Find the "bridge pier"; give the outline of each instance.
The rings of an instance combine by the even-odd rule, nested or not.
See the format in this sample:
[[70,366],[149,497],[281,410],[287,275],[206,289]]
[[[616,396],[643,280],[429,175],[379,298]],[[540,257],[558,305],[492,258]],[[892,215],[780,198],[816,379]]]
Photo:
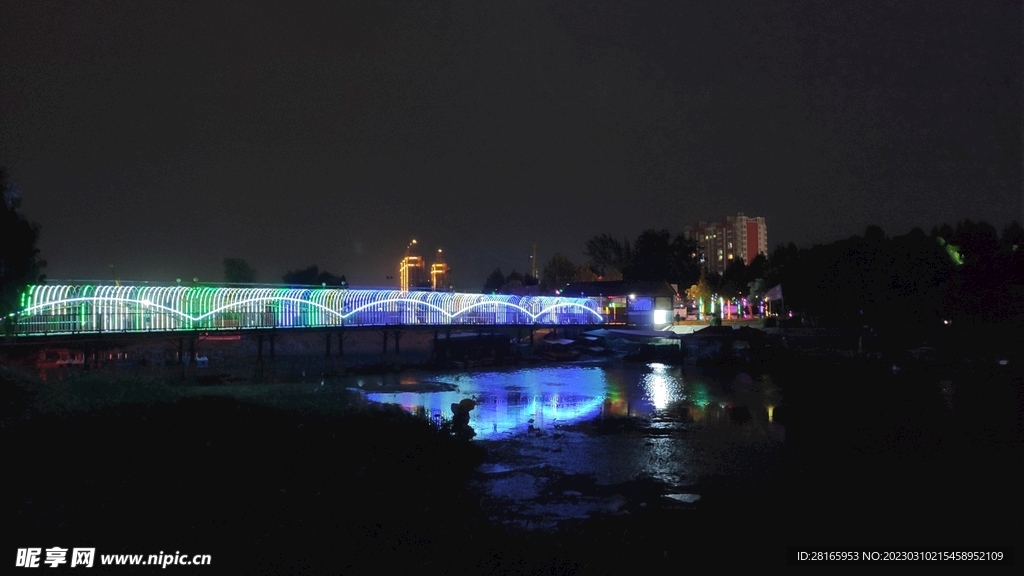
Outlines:
[[396,356],[400,355],[400,339],[403,332],[396,330],[394,333],[395,348],[395,352]]
[[384,359],[386,360],[387,353],[388,347],[388,333],[385,329],[382,333],[383,337],[383,343],[382,354]]
[[185,376],[188,377],[189,367],[192,367],[192,373],[195,373],[194,365],[197,360],[196,347],[196,337],[189,337],[189,361],[185,365]]
[[270,379],[270,383],[274,383],[276,374],[275,365],[275,335],[270,333],[269,338],[269,350],[270,356],[269,365]]
[[257,384],[262,381],[263,377],[263,335],[259,334],[257,337],[257,356],[254,376],[254,380]]

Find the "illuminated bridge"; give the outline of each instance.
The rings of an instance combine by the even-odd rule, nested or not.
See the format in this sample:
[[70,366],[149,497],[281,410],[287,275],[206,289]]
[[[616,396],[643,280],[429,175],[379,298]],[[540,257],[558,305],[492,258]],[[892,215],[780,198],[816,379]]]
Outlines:
[[427,326],[452,327],[519,325],[591,325],[605,322],[595,300],[586,298],[534,297],[437,292],[343,289],[124,286],[108,285],[32,285],[23,293],[19,311],[0,321],[0,332],[21,337],[75,334],[122,333],[159,333],[351,327]]

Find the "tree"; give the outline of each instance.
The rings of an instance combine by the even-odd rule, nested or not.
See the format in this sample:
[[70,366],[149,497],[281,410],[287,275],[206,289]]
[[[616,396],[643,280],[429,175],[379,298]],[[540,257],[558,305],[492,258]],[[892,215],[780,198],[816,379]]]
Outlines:
[[722,277],[722,282],[719,292],[723,295],[729,298],[742,297],[747,288],[747,270],[742,258],[732,260]]
[[257,272],[244,259],[238,258],[226,258],[223,260],[224,270],[224,280],[228,283],[255,283]]
[[672,252],[671,247],[672,238],[667,230],[645,230],[638,237],[633,247],[631,261],[624,271],[624,277],[629,280],[646,281],[658,281],[669,280],[671,273]]
[[44,281],[41,271],[47,264],[40,259],[37,244],[40,229],[38,224],[29,222],[20,211],[21,194],[14,183],[8,183],[5,170],[0,167],[0,193],[4,202],[0,206],[0,230],[3,238],[0,242],[0,319],[19,309],[20,297],[27,285]]
[[598,273],[594,271],[593,267],[589,262],[585,262],[576,267],[576,271],[573,277],[573,282],[593,282],[598,281],[600,277]]
[[586,243],[585,253],[588,257],[592,266],[598,275],[607,277],[614,276],[617,272],[619,276],[629,263],[630,257],[630,247],[628,241],[621,242],[610,235],[606,233],[591,238]]
[[573,280],[576,273],[576,267],[570,260],[560,253],[556,253],[548,263],[544,266],[542,274],[542,282],[546,290],[551,290],[560,289]]
[[303,286],[327,285],[330,286],[346,286],[347,282],[344,276],[336,276],[326,271],[320,271],[317,265],[314,264],[305,269],[294,271],[290,271],[283,276],[282,280],[285,284]]
[[1017,221],[1013,221],[1004,228],[1000,241],[1002,249],[1007,252],[1016,252],[1020,250],[1024,247],[1024,229]]
[[485,281],[482,292],[486,294],[493,293],[497,293],[506,283],[505,277],[499,268],[495,268]]
[[506,293],[514,293],[523,287],[524,276],[520,273],[513,269],[513,270],[505,279],[504,284],[501,289]]
[[764,279],[759,277],[747,283],[748,290],[749,290],[747,298],[752,302],[761,301],[767,292],[768,288]]
[[687,298],[692,301],[697,301],[703,299],[706,305],[713,293],[706,274],[703,270],[696,284],[692,285],[686,292]]

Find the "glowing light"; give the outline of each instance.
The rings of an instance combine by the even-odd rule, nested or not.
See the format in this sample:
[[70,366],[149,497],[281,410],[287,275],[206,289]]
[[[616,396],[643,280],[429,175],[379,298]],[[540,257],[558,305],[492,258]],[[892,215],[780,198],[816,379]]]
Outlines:
[[662,324],[668,322],[668,310],[655,310],[653,316],[653,322],[656,324]]
[[604,322],[595,300],[586,298],[536,297],[380,290],[123,286],[84,286],[50,285],[29,287],[22,298],[23,309],[11,316],[19,316],[15,334],[26,335],[107,332],[142,332],[188,330],[230,330],[259,328],[322,327],[349,325],[437,325],[598,324]]

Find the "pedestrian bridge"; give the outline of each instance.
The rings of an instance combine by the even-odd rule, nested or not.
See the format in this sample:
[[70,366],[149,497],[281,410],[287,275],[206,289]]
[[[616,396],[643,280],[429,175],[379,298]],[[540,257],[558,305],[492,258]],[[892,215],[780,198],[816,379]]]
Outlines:
[[376,326],[421,326],[584,325],[603,324],[604,320],[594,299],[538,296],[487,295],[463,293],[349,289],[198,287],[135,285],[32,285],[22,294],[20,311],[0,320],[0,333],[21,337],[73,334],[225,331]]

